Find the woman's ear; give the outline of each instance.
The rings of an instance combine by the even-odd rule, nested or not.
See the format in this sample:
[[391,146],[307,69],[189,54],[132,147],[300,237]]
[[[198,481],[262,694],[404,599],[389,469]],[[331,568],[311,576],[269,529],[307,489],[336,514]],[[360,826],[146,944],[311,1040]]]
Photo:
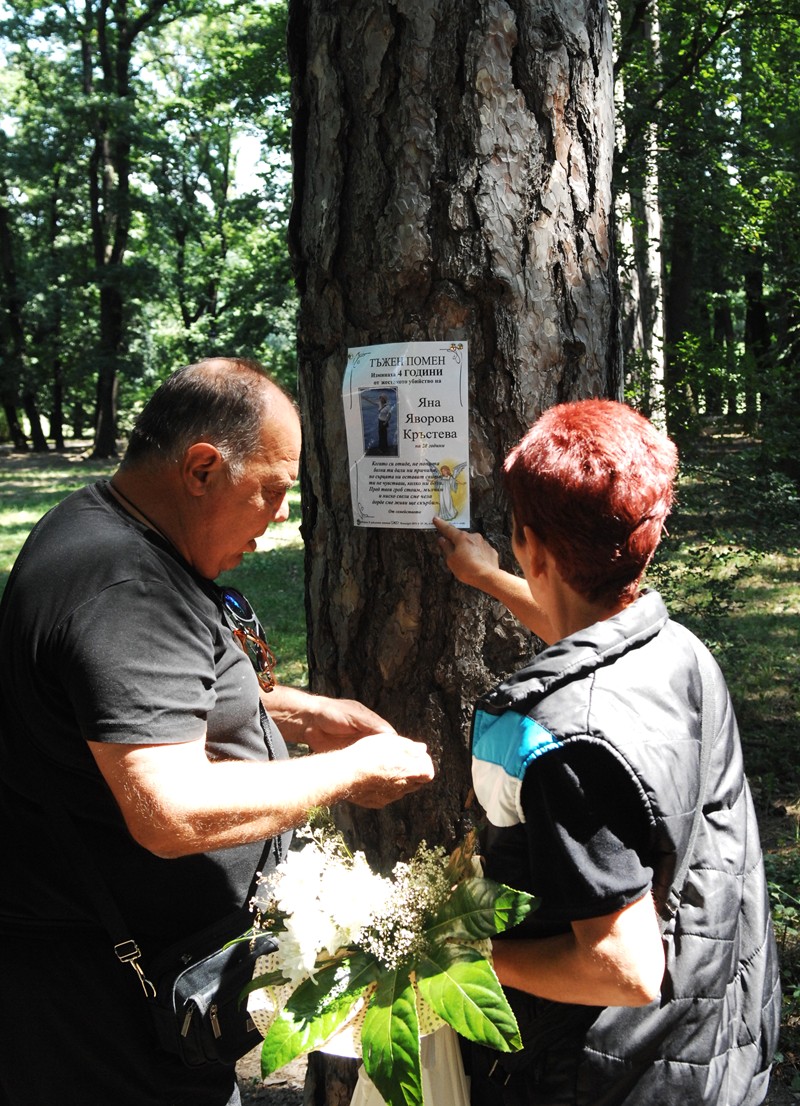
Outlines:
[[547,564],[546,547],[542,541],[529,526],[524,526],[522,530],[523,543],[522,543],[528,565],[532,576],[539,577],[546,570]]
[[208,442],[194,443],[189,447],[184,455],[181,472],[184,483],[190,494],[198,497],[206,494],[214,477],[220,474],[224,469],[224,459],[218,448]]

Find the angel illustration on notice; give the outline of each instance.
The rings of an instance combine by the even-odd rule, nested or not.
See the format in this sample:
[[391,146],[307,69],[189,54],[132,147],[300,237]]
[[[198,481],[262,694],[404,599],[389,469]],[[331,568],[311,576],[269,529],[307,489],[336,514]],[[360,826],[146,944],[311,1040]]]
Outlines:
[[453,495],[458,487],[458,477],[465,468],[468,462],[463,462],[457,465],[452,469],[446,464],[439,465],[425,458],[430,470],[433,486],[439,497],[439,517],[446,521],[451,521],[460,513],[453,503]]

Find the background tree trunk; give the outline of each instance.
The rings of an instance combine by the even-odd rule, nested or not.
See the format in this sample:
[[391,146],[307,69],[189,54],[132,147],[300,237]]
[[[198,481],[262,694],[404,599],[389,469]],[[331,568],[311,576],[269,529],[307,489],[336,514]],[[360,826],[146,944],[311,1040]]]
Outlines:
[[663,231],[659,189],[658,148],[659,134],[652,110],[652,95],[645,95],[638,79],[630,90],[626,88],[625,62],[633,51],[644,49],[653,60],[652,84],[660,75],[660,34],[657,5],[616,4],[616,19],[624,24],[625,30],[617,62],[617,102],[623,104],[622,119],[617,119],[617,140],[619,153],[615,161],[616,224],[624,262],[621,282],[623,351],[626,368],[626,387],[637,396],[637,405],[644,414],[663,428],[666,424],[664,388],[665,366],[664,333],[664,288],[661,249]]
[[[427,740],[439,772],[435,784],[382,812],[342,809],[338,820],[374,862],[388,868],[422,838],[447,845],[462,835],[469,784],[468,728],[473,701],[532,648],[509,614],[450,579],[441,567],[433,533],[353,527],[341,392],[348,346],[421,339],[469,342],[472,520],[510,563],[507,510],[497,473],[505,453],[543,409],[566,398],[619,393],[620,382],[617,298],[612,259],[610,182],[613,139],[611,42],[607,12],[600,0],[575,5],[496,0],[362,0],[343,7],[316,0],[290,2],[289,53],[293,100],[294,192],[291,234],[301,306],[298,333],[300,397],[305,434],[302,482],[311,689],[361,699],[389,719],[400,732]],[[318,1056],[311,1063],[314,1102],[336,1102],[346,1075],[322,1078]]]
[[4,179],[0,179],[0,395],[11,439],[16,450],[27,451],[28,443],[19,421],[17,409],[20,403],[20,384],[24,379],[24,330],[22,322],[22,298],[18,284],[13,231],[7,204],[7,186]]
[[694,400],[689,383],[689,375],[681,345],[691,327],[691,311],[694,274],[694,224],[683,208],[677,206],[673,212],[668,239],[668,274],[665,303],[665,329],[666,345],[665,386],[667,410],[667,429],[675,439],[685,438],[694,414]]
[[[123,355],[127,282],[123,270],[132,218],[131,195],[131,168],[132,136],[135,126],[136,97],[132,82],[134,67],[133,50],[137,37],[156,21],[169,0],[150,0],[135,12],[129,12],[127,3],[123,0],[115,4],[100,4],[96,12],[86,3],[82,43],[84,93],[91,94],[101,90],[107,102],[93,120],[94,146],[89,168],[89,189],[92,235],[97,282],[99,286],[99,339],[94,444],[91,456],[98,459],[116,456],[118,375]],[[95,78],[95,66],[100,70],[100,81]]]

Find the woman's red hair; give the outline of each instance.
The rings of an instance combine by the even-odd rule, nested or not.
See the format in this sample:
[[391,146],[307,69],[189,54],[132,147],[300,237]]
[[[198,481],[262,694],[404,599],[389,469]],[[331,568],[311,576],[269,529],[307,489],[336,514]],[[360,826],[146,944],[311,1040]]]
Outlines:
[[504,477],[518,531],[528,525],[554,556],[563,579],[590,602],[634,599],[639,581],[660,540],[664,522],[673,502],[673,486],[677,468],[677,451],[673,443],[640,414],[624,404],[608,400],[591,399],[556,406],[546,411],[505,459]]

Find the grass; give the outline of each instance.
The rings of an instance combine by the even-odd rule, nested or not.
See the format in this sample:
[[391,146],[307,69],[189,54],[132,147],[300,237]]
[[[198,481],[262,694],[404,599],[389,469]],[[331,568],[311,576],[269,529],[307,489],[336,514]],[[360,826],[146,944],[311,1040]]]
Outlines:
[[[676,508],[669,522],[670,532],[648,574],[648,583],[660,589],[673,615],[694,630],[711,646],[727,677],[739,719],[747,768],[759,814],[781,963],[784,998],[782,1036],[775,1079],[785,1088],[800,1090],[800,758],[797,753],[800,726],[800,499],[797,486],[764,466],[759,442],[711,428],[706,432],[694,454],[685,454]],[[247,594],[262,619],[278,661],[279,679],[301,685],[307,682],[303,596],[303,553],[299,533],[299,501],[295,494],[290,522],[267,530],[258,551],[223,578]],[[79,446],[67,455],[30,456],[0,455],[0,588],[26,535],[37,518],[73,489],[112,472],[114,466],[79,461]]]

